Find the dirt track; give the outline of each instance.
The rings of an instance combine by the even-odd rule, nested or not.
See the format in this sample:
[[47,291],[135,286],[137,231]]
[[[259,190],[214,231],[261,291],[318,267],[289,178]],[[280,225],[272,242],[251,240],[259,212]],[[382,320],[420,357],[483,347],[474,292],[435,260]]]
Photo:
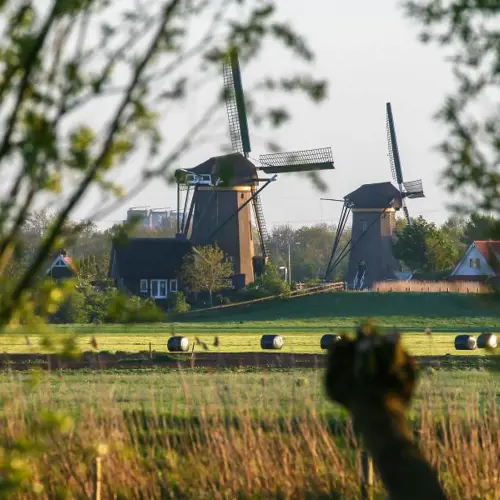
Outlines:
[[[325,354],[301,354],[265,352],[247,353],[213,353],[207,352],[191,354],[168,354],[152,352],[152,359],[148,352],[134,353],[99,353],[84,353],[81,358],[74,360],[63,359],[54,355],[30,354],[0,355],[0,370],[27,370],[37,367],[50,370],[65,369],[93,369],[97,370],[110,369],[117,369],[192,368],[209,368],[213,369],[222,368],[321,368],[325,366],[326,358]],[[478,356],[428,356],[416,357],[421,366],[444,367],[451,366],[458,368],[462,365],[469,367],[474,366],[481,367],[494,361]]]

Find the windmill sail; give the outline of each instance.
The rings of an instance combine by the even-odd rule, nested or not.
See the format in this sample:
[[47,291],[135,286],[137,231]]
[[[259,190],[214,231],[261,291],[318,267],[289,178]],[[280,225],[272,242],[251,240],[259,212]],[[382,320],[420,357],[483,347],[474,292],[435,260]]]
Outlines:
[[234,152],[242,153],[246,155],[251,151],[248,126],[247,116],[240,69],[238,55],[236,50],[231,50],[223,66],[224,94],[229,124],[229,128],[232,147]]
[[330,147],[324,148],[290,152],[283,152],[270,154],[260,155],[259,160],[262,165],[260,169],[268,174],[274,173],[299,172],[334,169],[332,151]]
[[397,184],[401,194],[402,202],[402,206],[408,225],[411,221],[406,203],[405,198],[419,198],[424,197],[422,182],[421,180],[406,182],[403,180],[403,176],[399,152],[396,135],[393,115],[391,105],[390,103],[386,103],[387,121],[387,134],[390,165],[393,177]]

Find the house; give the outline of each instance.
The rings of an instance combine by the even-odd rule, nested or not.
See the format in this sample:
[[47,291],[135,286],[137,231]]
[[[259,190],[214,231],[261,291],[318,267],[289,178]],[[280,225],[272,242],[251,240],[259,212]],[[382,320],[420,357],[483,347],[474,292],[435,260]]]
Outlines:
[[165,300],[179,289],[179,277],[184,258],[192,249],[192,243],[186,239],[168,238],[131,238],[124,242],[114,241],[112,245],[109,273],[109,277],[113,279],[117,288],[133,295],[144,297],[151,297],[157,300]]
[[447,280],[456,281],[496,282],[500,280],[500,241],[493,241],[475,241],[470,245],[465,254]]
[[76,276],[77,272],[76,268],[73,263],[70,257],[68,257],[66,250],[62,249],[57,254],[54,258],[52,262],[46,272],[46,276],[58,281],[61,280],[73,278]]

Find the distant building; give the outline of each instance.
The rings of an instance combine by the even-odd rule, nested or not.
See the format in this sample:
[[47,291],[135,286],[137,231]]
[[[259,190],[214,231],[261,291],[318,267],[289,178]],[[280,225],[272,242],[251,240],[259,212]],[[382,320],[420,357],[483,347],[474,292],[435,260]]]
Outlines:
[[156,300],[165,300],[180,289],[180,274],[184,257],[192,250],[192,244],[187,240],[171,238],[132,238],[125,242],[114,241],[112,246],[109,273],[109,277],[113,279],[117,288],[124,292],[143,297],[150,297]]
[[127,222],[136,221],[138,227],[145,229],[157,230],[166,229],[175,229],[177,226],[177,215],[179,212],[179,217],[183,218],[183,211],[178,212],[169,208],[161,209],[152,209],[149,207],[132,207],[127,212]]
[[448,278],[448,280],[457,281],[470,281],[483,282],[500,281],[500,241],[475,241],[471,244],[454,270]]
[[76,268],[71,260],[68,256],[66,250],[62,249],[57,253],[49,267],[46,272],[46,276],[57,281],[72,278],[76,276],[77,274]]

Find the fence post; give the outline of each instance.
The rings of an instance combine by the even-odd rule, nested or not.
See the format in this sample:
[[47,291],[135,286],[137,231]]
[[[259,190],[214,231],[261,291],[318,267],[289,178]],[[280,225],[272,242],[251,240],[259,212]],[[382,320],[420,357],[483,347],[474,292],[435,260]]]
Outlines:
[[373,464],[371,456],[366,451],[362,451],[361,456],[362,477],[361,488],[361,500],[373,500],[373,489],[374,477]]
[[93,500],[101,500],[101,490],[102,480],[101,457],[95,457],[93,465],[93,497],[92,495]]
[[152,345],[150,341],[149,344],[149,358],[152,359],[153,359],[152,350]]

